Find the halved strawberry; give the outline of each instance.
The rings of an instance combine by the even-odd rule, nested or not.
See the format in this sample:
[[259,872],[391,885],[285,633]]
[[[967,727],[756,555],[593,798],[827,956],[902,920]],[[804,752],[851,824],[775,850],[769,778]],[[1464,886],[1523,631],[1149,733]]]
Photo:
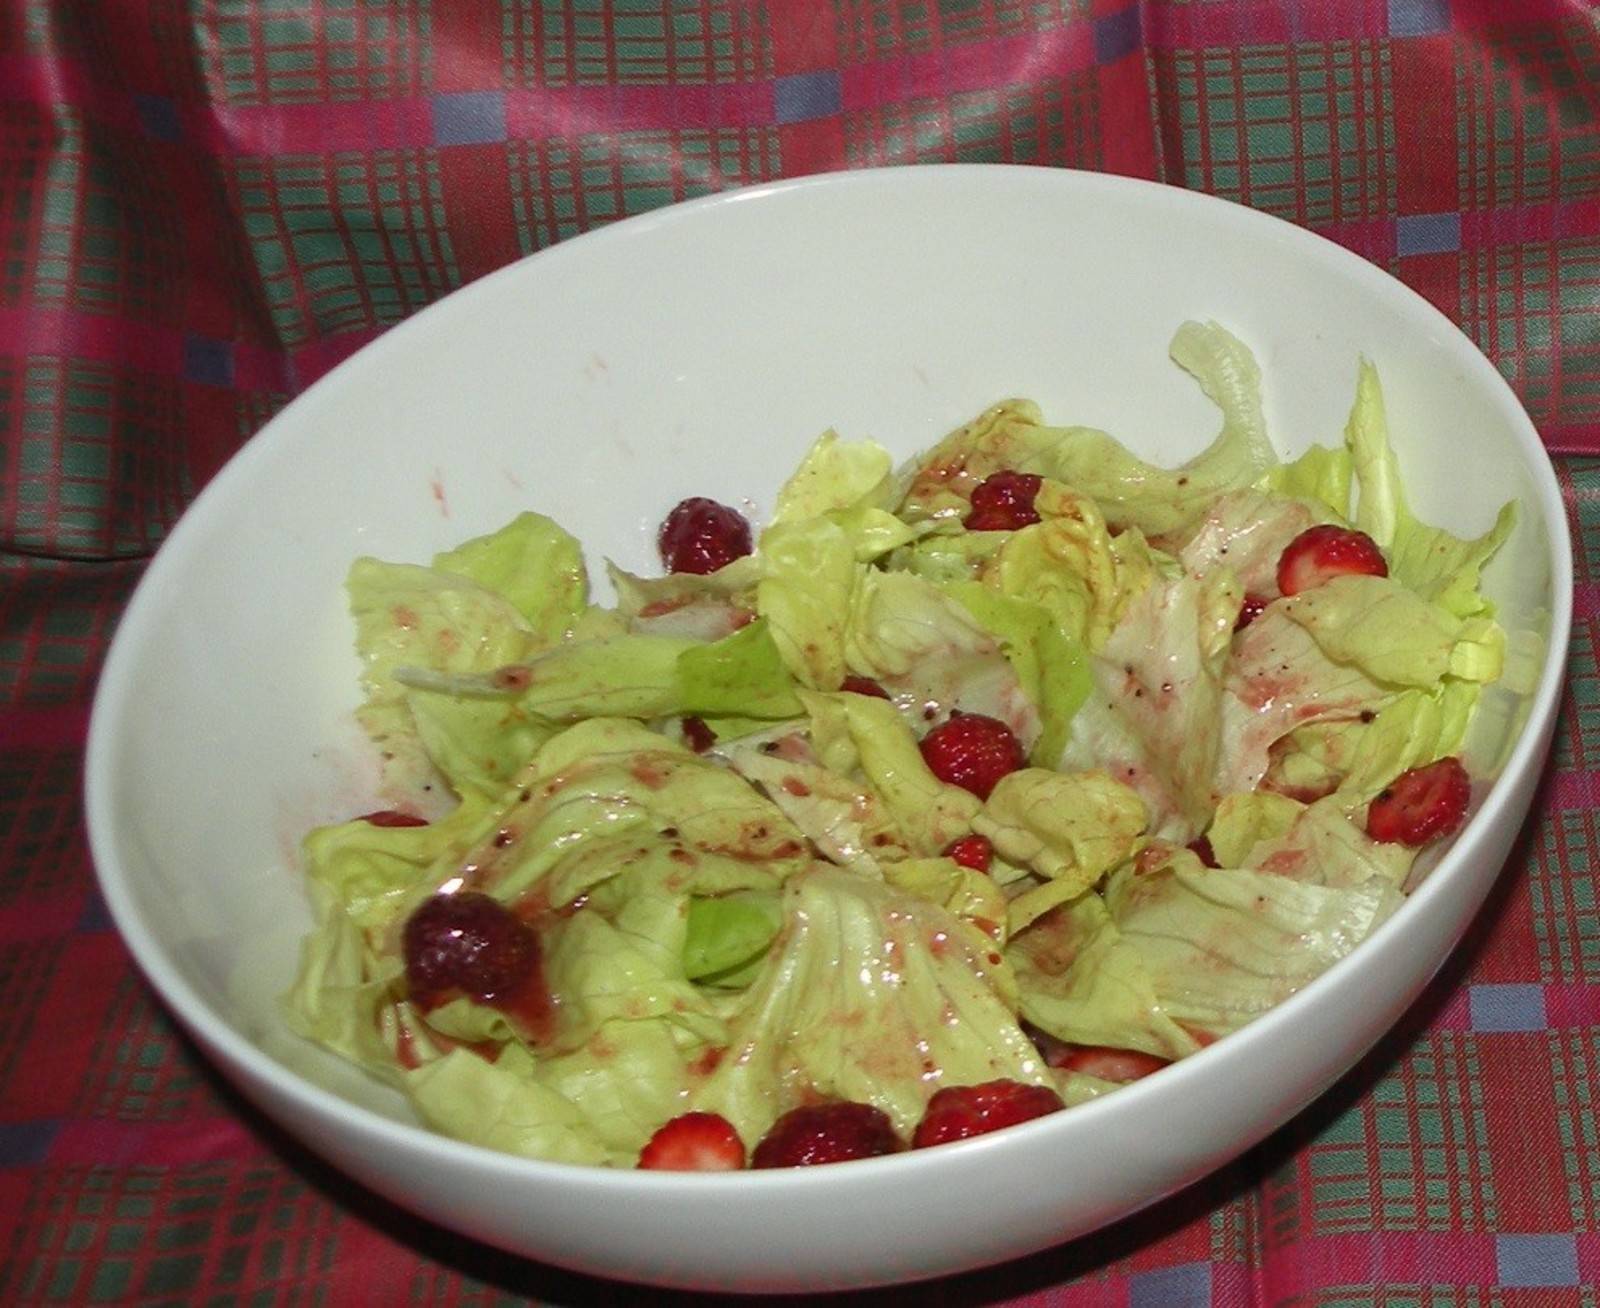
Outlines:
[[1450,755],[1426,766],[1407,770],[1369,803],[1366,832],[1374,840],[1419,847],[1455,831],[1465,818],[1471,795],[1470,779],[1460,760]]
[[944,851],[944,856],[969,869],[987,874],[991,865],[993,850],[991,842],[985,837],[979,834],[973,833],[953,841]]
[[1059,1110],[1065,1106],[1056,1091],[1048,1087],[1002,1079],[976,1085],[944,1088],[933,1095],[913,1136],[913,1147],[920,1148],[951,1142],[994,1131]]
[[1138,1051],[1106,1047],[1069,1045],[1049,1059],[1051,1066],[1119,1083],[1130,1082],[1159,1070],[1167,1065],[1166,1060]]
[[965,789],[985,800],[1002,777],[1022,767],[1026,761],[1022,747],[1007,725],[997,719],[982,714],[958,714],[929,732],[919,743],[924,762],[939,780]]
[[690,1112],[671,1119],[654,1134],[641,1151],[637,1167],[650,1170],[695,1171],[727,1171],[744,1169],[746,1162],[745,1147],[734,1127],[718,1114],[706,1112]]
[[1292,540],[1280,555],[1277,571],[1278,587],[1283,595],[1292,596],[1342,576],[1355,575],[1388,576],[1387,564],[1376,542],[1364,532],[1331,524],[1324,524],[1307,529]]

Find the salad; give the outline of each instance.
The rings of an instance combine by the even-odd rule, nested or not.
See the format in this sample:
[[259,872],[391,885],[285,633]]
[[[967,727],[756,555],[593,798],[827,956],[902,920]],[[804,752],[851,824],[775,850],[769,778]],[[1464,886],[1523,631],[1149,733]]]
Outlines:
[[1185,323],[1170,350],[1222,413],[1221,431],[1201,455],[1174,470],[1149,466],[1097,429],[1049,426],[1029,401],[998,403],[898,471],[880,446],[822,435],[781,490],[760,534],[731,507],[686,499],[661,524],[664,576],[608,568],[615,604],[592,600],[578,542],[536,512],[419,565],[357,558],[347,579],[366,696],[358,717],[383,759],[388,808],[310,832],[303,856],[317,921],[286,1004],[293,1027],[400,1089],[437,1131],[514,1154],[581,1164],[703,1169],[824,1163],[961,1139],[1109,1093],[1245,1025],[1345,956],[1401,903],[1418,853],[1465,819],[1472,781],[1458,755],[1483,687],[1501,674],[1505,640],[1478,577],[1515,522],[1510,503],[1482,537],[1463,541],[1412,516],[1390,447],[1377,372],[1363,361],[1343,441],[1281,462],[1265,432],[1258,367],[1246,347],[1217,324]]

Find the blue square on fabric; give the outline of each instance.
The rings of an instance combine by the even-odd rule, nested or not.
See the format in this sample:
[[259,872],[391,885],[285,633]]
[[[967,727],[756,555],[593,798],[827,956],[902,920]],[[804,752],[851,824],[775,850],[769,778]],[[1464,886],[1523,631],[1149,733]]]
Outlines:
[[175,102],[169,97],[161,95],[135,94],[133,100],[137,117],[144,132],[150,137],[165,141],[176,141],[182,138],[181,123]]
[[18,1123],[0,1123],[0,1168],[22,1167],[36,1165],[44,1160],[59,1129],[60,1123],[52,1119]]
[[1100,66],[1111,64],[1132,53],[1139,48],[1142,36],[1140,7],[1136,3],[1116,12],[1098,17],[1094,21],[1095,57]]
[[1495,1033],[1537,1031],[1546,1029],[1548,1022],[1543,988],[1536,984],[1481,984],[1470,986],[1468,991],[1470,1022],[1472,1031]]
[[1403,256],[1459,251],[1461,242],[1461,218],[1458,211],[1431,214],[1400,216],[1397,220],[1396,233],[1398,253]]
[[470,145],[503,142],[508,138],[504,95],[499,90],[436,94],[433,99],[434,142],[440,146]]
[[1129,1308],[1209,1308],[1212,1303],[1212,1271],[1210,1263],[1191,1263],[1132,1275],[1129,1282]]
[[831,116],[840,113],[842,101],[839,71],[829,69],[778,77],[774,84],[775,119],[779,124],[797,123]]
[[1496,1236],[1496,1258],[1498,1283],[1507,1287],[1571,1287],[1579,1284],[1576,1238],[1573,1234],[1505,1234]]
[[1429,35],[1447,31],[1450,25],[1450,0],[1388,0],[1388,35],[1401,37]]
[[216,386],[231,386],[234,373],[233,348],[232,342],[190,334],[184,338],[184,377],[191,382]]

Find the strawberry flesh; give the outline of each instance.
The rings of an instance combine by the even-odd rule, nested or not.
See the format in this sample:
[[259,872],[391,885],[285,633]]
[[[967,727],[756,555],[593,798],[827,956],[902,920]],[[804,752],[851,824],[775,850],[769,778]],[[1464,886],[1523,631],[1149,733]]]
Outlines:
[[1430,764],[1403,772],[1369,803],[1366,831],[1373,840],[1419,847],[1454,832],[1465,819],[1471,796],[1471,779],[1458,759],[1450,755]]
[[734,1127],[718,1114],[706,1112],[690,1112],[671,1119],[656,1132],[641,1151],[637,1167],[650,1170],[695,1171],[730,1171],[744,1169],[746,1162],[745,1147]]
[[1065,1104],[1052,1088],[1002,1079],[976,1085],[943,1088],[930,1099],[913,1137],[913,1147],[919,1148],[952,1142],[997,1130],[1060,1110]]
[[885,699],[890,699],[888,692],[876,681],[866,677],[855,675],[850,675],[845,678],[840,688],[843,691],[861,695]]
[[1310,528],[1296,536],[1280,555],[1277,571],[1278,586],[1283,595],[1292,596],[1326,583],[1338,577],[1352,575],[1388,576],[1387,564],[1376,542],[1364,532],[1331,524],[1325,524]]
[[1008,727],[997,719],[979,714],[957,714],[928,733],[919,744],[924,762],[940,781],[966,789],[981,799],[987,798],[1002,777],[1023,767],[1025,760],[1021,745]]
[[1113,1082],[1124,1083],[1139,1079],[1167,1066],[1166,1060],[1140,1051],[1094,1046],[1067,1045],[1048,1059],[1051,1066]]
[[752,537],[748,521],[736,510],[705,497],[693,497],[684,500],[674,507],[663,522],[658,535],[658,547],[665,566],[671,573],[709,574],[752,552]]
[[887,1115],[871,1105],[847,1101],[833,1101],[795,1108],[780,1116],[753,1152],[752,1167],[767,1168],[818,1165],[884,1155],[903,1148]]
[[989,475],[972,491],[971,510],[962,523],[969,530],[1014,530],[1041,521],[1035,506],[1042,480],[1038,475],[1002,470]]
[[991,866],[993,850],[991,842],[985,837],[979,834],[973,833],[953,841],[944,851],[944,855],[960,865],[981,873],[987,873]]

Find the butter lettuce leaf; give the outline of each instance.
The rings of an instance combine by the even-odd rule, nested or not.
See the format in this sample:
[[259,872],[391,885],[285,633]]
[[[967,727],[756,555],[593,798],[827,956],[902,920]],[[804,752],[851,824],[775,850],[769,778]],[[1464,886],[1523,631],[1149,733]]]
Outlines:
[[819,864],[785,883],[784,920],[772,958],[731,1016],[727,1053],[690,1096],[690,1108],[722,1113],[748,1142],[759,1139],[779,1114],[801,1102],[830,1096],[871,1104],[886,1112],[901,1135],[910,1136],[930,1096],[940,1087],[1007,1078],[1031,1084],[1049,1084],[1048,1070],[1013,1016],[1014,987],[994,939],[921,897]]

